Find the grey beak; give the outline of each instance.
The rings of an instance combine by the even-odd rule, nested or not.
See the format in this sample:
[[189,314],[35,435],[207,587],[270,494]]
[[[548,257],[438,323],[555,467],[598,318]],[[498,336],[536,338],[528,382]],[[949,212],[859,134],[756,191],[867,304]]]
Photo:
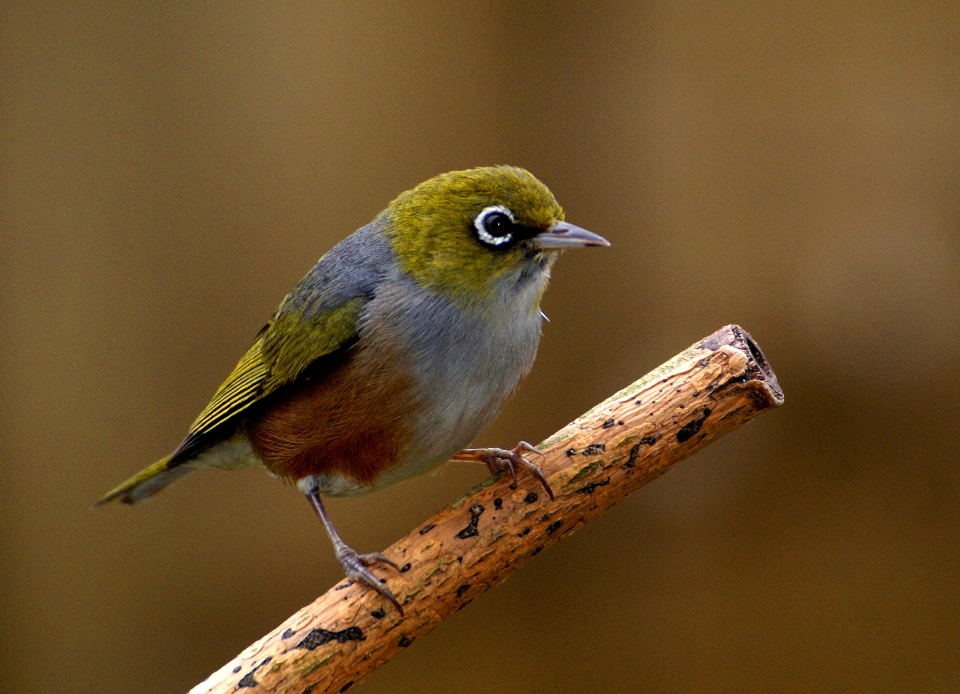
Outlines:
[[562,221],[557,222],[545,231],[533,237],[534,242],[540,249],[566,249],[575,247],[598,246],[607,247],[611,246],[610,242],[600,236],[580,227]]

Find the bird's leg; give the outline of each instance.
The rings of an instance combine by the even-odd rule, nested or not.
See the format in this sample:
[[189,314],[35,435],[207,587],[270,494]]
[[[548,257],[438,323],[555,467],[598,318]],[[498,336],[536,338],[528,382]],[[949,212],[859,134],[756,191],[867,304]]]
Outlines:
[[460,461],[481,462],[486,464],[491,472],[495,474],[502,471],[510,471],[515,486],[517,482],[516,468],[527,469],[542,485],[552,501],[554,499],[554,495],[541,469],[538,465],[527,459],[524,455],[532,453],[545,457],[543,453],[527,442],[521,441],[513,450],[493,448],[465,449],[453,456],[451,460]]
[[402,616],[403,610],[400,604],[390,589],[367,567],[372,564],[378,563],[384,563],[399,571],[399,567],[382,553],[359,554],[342,540],[329,519],[319,495],[315,489],[304,493],[324,526],[334,546],[337,560],[345,572],[348,579],[355,582],[361,582],[373,588],[389,601],[394,604]]

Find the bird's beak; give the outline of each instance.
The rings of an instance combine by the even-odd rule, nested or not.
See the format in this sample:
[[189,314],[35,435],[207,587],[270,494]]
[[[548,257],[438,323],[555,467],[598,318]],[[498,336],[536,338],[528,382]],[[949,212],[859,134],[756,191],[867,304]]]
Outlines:
[[543,232],[533,237],[534,244],[541,249],[566,249],[576,247],[597,246],[608,247],[612,244],[604,238],[587,230],[560,220]]

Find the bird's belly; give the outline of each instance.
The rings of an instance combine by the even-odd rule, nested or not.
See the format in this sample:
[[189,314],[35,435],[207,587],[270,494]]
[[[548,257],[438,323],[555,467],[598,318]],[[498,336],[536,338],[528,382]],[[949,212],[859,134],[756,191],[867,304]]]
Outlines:
[[329,370],[291,387],[270,400],[246,422],[246,431],[254,448],[266,467],[277,475],[293,480],[311,476],[328,480],[321,487],[321,493],[334,496],[358,494],[375,488],[377,479],[385,469],[396,467],[404,462],[404,453],[412,434],[406,414],[418,405],[413,398],[412,375],[401,368],[397,359],[386,354],[378,357],[362,349],[356,350]]
[[[451,307],[433,305],[412,319],[410,314],[381,314],[371,321],[349,357],[332,370],[283,393],[248,422],[247,429],[255,450],[272,472],[296,481],[311,475],[324,496],[360,495],[424,473],[466,447],[493,421],[503,404],[532,366],[539,339],[539,314],[505,324],[466,319]],[[391,311],[404,304],[384,300]]]
[[[275,471],[282,467],[282,475],[296,479],[311,475],[322,496],[359,496],[422,474],[436,467],[467,446],[493,421],[505,400],[523,376],[523,372],[514,373],[512,378],[500,372],[495,379],[472,370],[449,373],[440,365],[435,365],[431,381],[434,386],[431,394],[421,398],[409,398],[400,420],[389,426],[371,420],[344,438],[328,437],[304,447],[294,457],[286,457],[282,463],[267,466]],[[289,424],[280,424],[285,430],[290,430]]]
[[378,488],[424,473],[449,459],[452,455],[469,446],[495,419],[503,405],[529,371],[535,358],[539,336],[538,320],[513,335],[481,326],[471,326],[443,348],[434,343],[428,352],[431,356],[422,360],[417,369],[418,399],[421,405],[409,413],[416,434],[411,437],[400,465],[382,470],[375,483]]

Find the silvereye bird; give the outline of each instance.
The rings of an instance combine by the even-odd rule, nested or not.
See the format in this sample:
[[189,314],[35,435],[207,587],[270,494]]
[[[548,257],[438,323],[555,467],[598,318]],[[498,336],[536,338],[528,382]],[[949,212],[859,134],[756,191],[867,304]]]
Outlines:
[[537,450],[523,441],[513,449],[464,449],[494,420],[504,402],[532,368],[541,333],[540,303],[554,263],[566,248],[610,245],[604,238],[565,222],[563,211],[548,188],[525,169],[500,166],[445,173],[402,193],[380,215],[329,250],[285,298],[174,452],[102,496],[97,506],[115,499],[133,505],[197,469],[263,466],[276,476],[293,482],[310,501],[334,544],[336,555],[348,578],[371,586],[403,611],[393,594],[368,567],[380,562],[397,567],[381,553],[359,554],[340,539],[323,507],[321,496],[357,496],[425,472],[449,459],[485,462],[492,472],[527,470],[553,495],[539,467],[524,456]]

